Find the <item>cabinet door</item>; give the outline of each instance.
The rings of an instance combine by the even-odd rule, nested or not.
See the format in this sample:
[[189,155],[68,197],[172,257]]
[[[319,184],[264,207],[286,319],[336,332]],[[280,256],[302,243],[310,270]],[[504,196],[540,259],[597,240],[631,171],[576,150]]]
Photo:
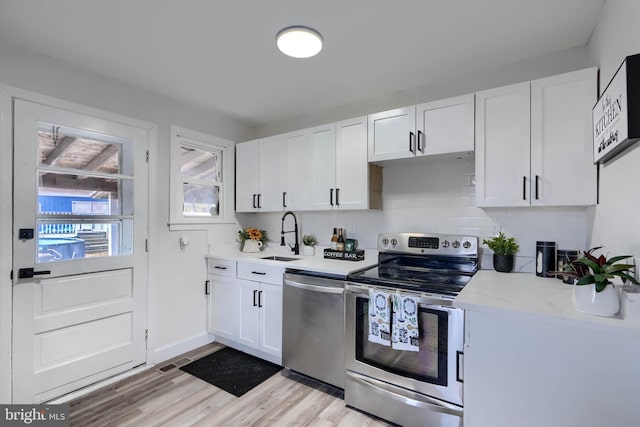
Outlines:
[[258,203],[260,211],[266,212],[281,211],[284,209],[283,204],[283,193],[286,192],[287,178],[287,157],[286,153],[287,147],[286,141],[283,135],[278,135],[271,137],[260,140],[259,160],[260,162],[260,198]]
[[412,157],[414,157],[416,148],[415,121],[415,106],[386,111],[374,114],[368,116],[368,161],[371,162]]
[[476,202],[478,206],[528,206],[530,202],[529,192],[530,186],[530,83],[527,82],[488,90],[476,93]]
[[433,155],[462,152],[474,152],[474,94],[462,96],[416,105],[417,155]]
[[236,212],[252,212],[257,211],[257,196],[259,192],[259,140],[236,144]]
[[281,358],[282,354],[282,311],[283,307],[282,300],[282,286],[264,283],[260,283],[260,293],[259,297],[260,313],[260,345],[259,350],[264,352]]
[[235,278],[231,277],[212,275],[207,275],[210,282],[210,293],[208,297],[208,321],[207,330],[215,335],[216,339],[220,337],[233,340],[235,336],[234,318]]
[[307,129],[302,131],[294,132],[286,135],[287,155],[288,183],[284,200],[286,210],[310,210],[312,205],[312,194],[313,174],[310,168],[312,165],[312,143]]
[[597,185],[596,179],[597,171],[593,163],[592,108],[597,99],[597,68],[592,68],[531,81],[531,201],[532,205],[595,205]]
[[335,204],[336,157],[336,140],[335,123],[327,125],[309,129],[309,137],[311,142],[312,156],[312,208],[318,210],[322,210],[333,209]]
[[259,287],[259,283],[236,278],[236,329],[237,327],[236,338],[237,342],[253,348],[259,348],[259,323],[260,319],[259,310],[257,302]]
[[347,120],[336,123],[336,192],[335,203],[339,209],[368,209],[368,173],[367,150],[367,116]]

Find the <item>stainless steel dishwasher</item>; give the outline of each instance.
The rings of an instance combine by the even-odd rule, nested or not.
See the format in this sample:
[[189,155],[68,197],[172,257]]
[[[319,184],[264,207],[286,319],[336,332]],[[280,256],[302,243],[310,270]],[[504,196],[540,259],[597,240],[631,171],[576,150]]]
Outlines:
[[344,296],[345,280],[341,278],[318,273],[287,269],[284,280],[283,301],[283,365],[289,369],[317,379],[340,388],[344,388],[345,361],[344,356]]

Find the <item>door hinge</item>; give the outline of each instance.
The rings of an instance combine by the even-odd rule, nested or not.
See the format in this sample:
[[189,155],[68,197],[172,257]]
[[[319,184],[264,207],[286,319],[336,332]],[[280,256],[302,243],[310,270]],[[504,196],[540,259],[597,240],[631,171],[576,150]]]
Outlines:
[[11,270],[10,275],[10,279],[12,282],[13,278],[13,270]]
[[145,329],[145,342],[149,341],[148,340],[148,329]]
[[145,239],[145,252],[149,252],[148,245],[148,239]]
[[146,150],[146,162],[149,163],[149,150]]

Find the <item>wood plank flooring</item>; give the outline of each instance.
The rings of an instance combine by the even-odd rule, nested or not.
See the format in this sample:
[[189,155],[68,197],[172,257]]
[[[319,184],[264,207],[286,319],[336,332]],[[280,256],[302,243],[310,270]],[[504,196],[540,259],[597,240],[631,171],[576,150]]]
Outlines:
[[[212,343],[163,363],[157,367],[97,390],[70,402],[70,426],[172,426],[310,426],[315,427],[392,426],[384,421],[346,407],[340,391],[324,384],[300,375],[283,370],[239,398],[178,369],[178,367],[225,347],[219,344]],[[170,364],[177,366],[164,372],[160,370]]]

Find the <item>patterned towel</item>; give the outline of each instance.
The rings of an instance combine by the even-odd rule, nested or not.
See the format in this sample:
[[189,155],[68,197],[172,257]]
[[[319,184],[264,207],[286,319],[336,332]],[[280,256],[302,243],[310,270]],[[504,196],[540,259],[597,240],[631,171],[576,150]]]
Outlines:
[[389,293],[380,291],[370,290],[369,293],[369,332],[368,341],[386,346],[391,346],[390,322],[391,316],[391,303]]
[[418,302],[417,298],[396,293],[393,296],[393,313],[392,336],[392,348],[397,350],[414,351],[419,351],[419,336],[418,313]]

